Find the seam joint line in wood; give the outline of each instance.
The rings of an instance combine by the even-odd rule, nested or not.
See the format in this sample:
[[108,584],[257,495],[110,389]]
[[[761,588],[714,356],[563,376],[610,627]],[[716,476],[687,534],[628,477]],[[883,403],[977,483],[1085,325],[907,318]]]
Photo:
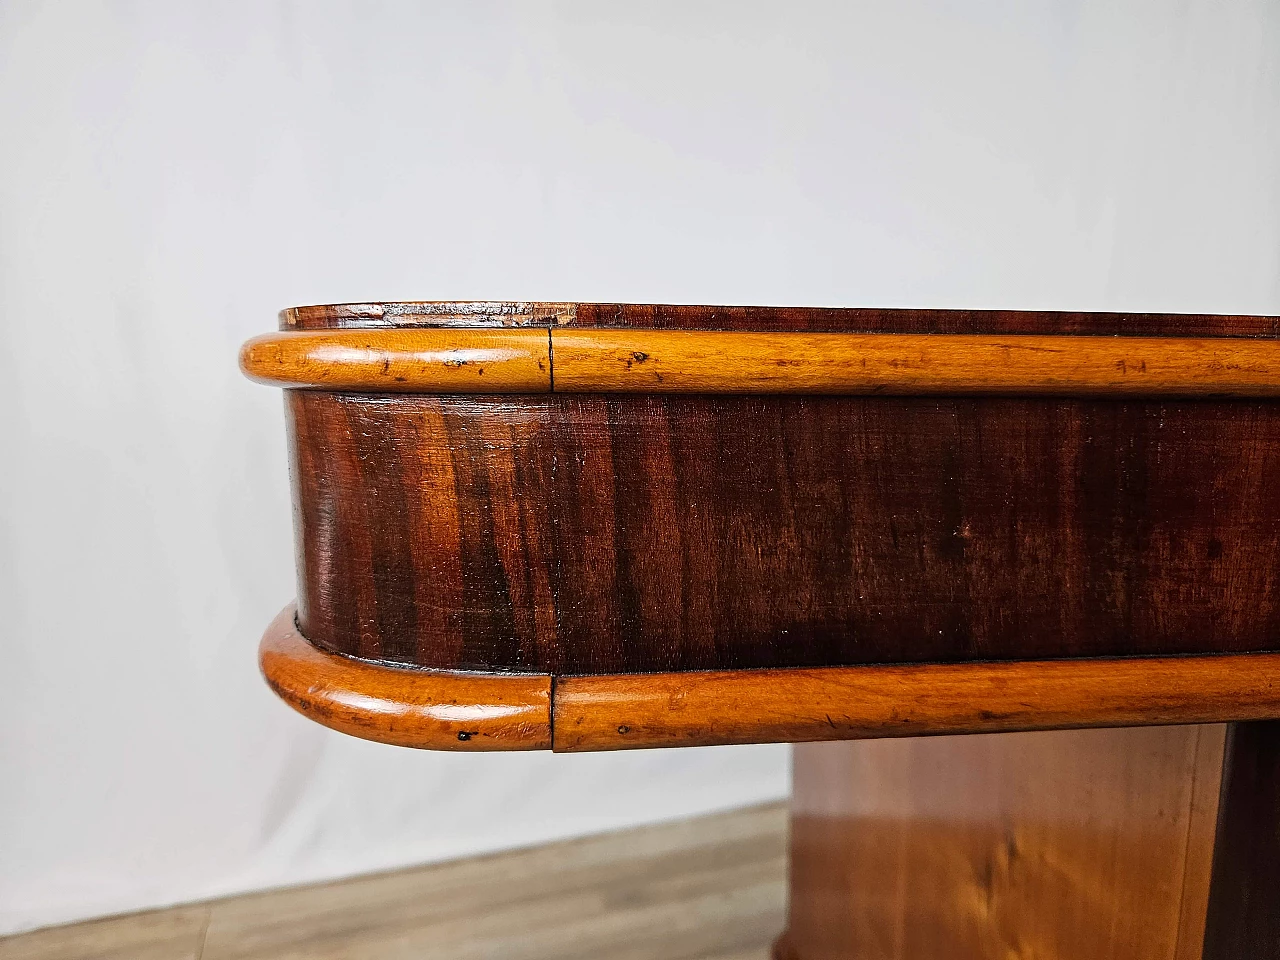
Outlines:
[[260,646],[260,666],[271,688],[297,711],[327,726],[358,737],[403,746],[450,750],[548,750],[566,752],[700,745],[811,741],[1105,726],[1211,723],[1280,715],[1280,653],[833,667],[606,675],[477,674],[387,666],[317,649],[298,631],[292,603],[270,625]]
[[1280,397],[1280,341],[1229,337],[1133,337],[1069,335],[872,334],[537,328],[455,328],[310,330],[272,333],[249,340],[241,350],[241,369],[256,381],[288,387],[341,391],[443,394],[580,394],[584,393],[803,394],[890,396],[978,394],[1021,395],[1239,397]]

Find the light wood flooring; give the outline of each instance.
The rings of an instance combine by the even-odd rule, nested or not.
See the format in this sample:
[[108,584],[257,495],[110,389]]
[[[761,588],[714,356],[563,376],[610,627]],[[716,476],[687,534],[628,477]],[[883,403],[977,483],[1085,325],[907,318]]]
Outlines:
[[274,891],[43,930],[0,939],[0,960],[391,960],[430,958],[508,960],[765,960],[784,919],[786,811],[784,805],[773,805],[500,854],[322,885]]

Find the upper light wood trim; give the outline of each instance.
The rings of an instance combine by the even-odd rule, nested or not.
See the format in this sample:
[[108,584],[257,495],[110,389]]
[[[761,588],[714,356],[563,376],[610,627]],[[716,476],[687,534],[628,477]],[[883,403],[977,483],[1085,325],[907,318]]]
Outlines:
[[589,392],[907,395],[934,394],[1219,395],[1280,396],[1280,341],[1222,338],[1161,338],[1023,335],[846,334],[698,332],[610,330],[556,330],[553,335],[555,390],[559,392]]
[[408,747],[474,751],[550,749],[551,743],[550,693],[552,679],[547,675],[470,674],[397,668],[358,661],[318,650],[299,633],[295,621],[296,607],[290,603],[269,626],[260,644],[259,659],[263,675],[274,691],[299,713],[328,727],[364,739]]
[[295,331],[267,334],[248,341],[240,352],[240,366],[246,375],[260,382],[284,386],[370,392],[464,393],[545,393],[551,390],[551,361],[548,329],[494,329],[408,328],[404,329]]
[[241,353],[241,367],[252,379],[285,386],[369,392],[464,393],[692,393],[892,395],[967,394],[1280,397],[1280,339],[922,334],[826,334],[707,331],[431,328],[427,329],[323,330],[269,334],[247,342]]
[[567,752],[649,747],[808,741],[1109,726],[1187,724],[1280,718],[1280,653],[1190,657],[1142,658],[702,672],[557,678],[553,703],[554,749]]

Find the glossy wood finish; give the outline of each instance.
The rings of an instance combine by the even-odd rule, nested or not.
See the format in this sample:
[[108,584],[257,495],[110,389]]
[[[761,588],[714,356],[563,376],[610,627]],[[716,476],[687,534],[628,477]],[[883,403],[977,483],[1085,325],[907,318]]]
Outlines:
[[464,393],[680,393],[877,395],[1008,395],[1264,397],[1280,395],[1280,342],[1237,338],[1154,338],[1089,336],[757,333],[715,331],[587,330],[425,329],[333,330],[278,333],[251,339],[241,351],[241,367],[252,379],[277,385],[373,392]]
[[1222,726],[1064,732],[806,745],[795,749],[789,929],[775,951],[779,960],[1000,960],[1043,957],[1060,960],[1199,960],[1222,757]]
[[762,742],[792,742],[1105,726],[1206,723],[1257,717],[1280,717],[1280,654],[833,668],[816,670],[704,672],[557,678],[553,699],[554,747],[560,752]]
[[1204,946],[1204,960],[1277,960],[1280,956],[1280,722],[1233,724],[1227,744],[1221,812],[1213,864],[1213,881]]
[[293,450],[301,622],[306,636],[341,653],[447,669],[509,669],[570,674],[1275,650],[1280,627],[1274,560],[1280,552],[1280,499],[1270,493],[1280,469],[1280,405],[1257,401],[1123,401],[1033,398],[667,397],[427,397],[287,391]]
[[312,720],[349,735],[399,746],[469,751],[550,749],[551,743],[550,706],[550,676],[498,676],[441,672],[379,666],[319,651],[296,630],[294,606],[290,605],[274,620],[263,637],[259,653],[260,669],[271,688],[288,704]]
[[[247,360],[256,375],[308,389],[287,391],[298,541],[300,631],[285,623],[264,644],[264,672],[294,706],[341,730],[417,746],[567,750],[1280,718],[1280,595],[1273,570],[1280,542],[1280,416],[1273,359],[1280,323],[1267,317],[505,303],[403,303],[293,308],[280,317],[299,366],[273,346]],[[893,740],[801,748],[800,782],[811,757],[858,758],[800,788],[791,932],[778,949],[787,960],[857,957],[1163,957],[1196,960],[1202,931],[1212,960],[1275,956],[1277,899],[1272,835],[1279,806],[1271,728],[1246,725],[1234,737],[1211,871],[1223,731],[1171,728],[926,742]],[[334,374],[322,350],[333,341],[353,351],[355,374]],[[468,350],[511,349],[483,360],[452,351],[465,340]]]
[[1270,340],[1027,335],[1005,336],[910,334],[833,334],[564,329],[552,331],[555,392],[903,395],[983,394],[1099,396],[1280,396],[1280,343]]
[[770,742],[796,742],[1058,728],[1214,722],[1256,717],[1280,717],[1280,655],[1262,655],[901,666],[567,677],[544,675],[449,672],[375,664],[318,650],[297,631],[291,605],[270,626],[259,649],[262,672],[273,689],[301,714],[341,732],[397,745],[446,750],[554,749],[563,752]]
[[252,379],[266,384],[334,390],[442,393],[547,393],[552,388],[549,333],[537,330],[451,330],[407,329],[403,330],[358,330],[304,331],[269,334],[249,340],[240,351],[240,369]]

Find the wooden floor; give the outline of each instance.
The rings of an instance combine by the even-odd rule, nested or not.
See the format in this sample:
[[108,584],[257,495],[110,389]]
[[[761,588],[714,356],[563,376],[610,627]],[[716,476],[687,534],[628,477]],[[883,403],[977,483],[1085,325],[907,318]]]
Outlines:
[[783,927],[786,813],[780,804],[497,855],[317,886],[271,892],[54,928],[0,939],[0,960],[414,960],[420,958],[542,960],[766,960],[770,943]]

